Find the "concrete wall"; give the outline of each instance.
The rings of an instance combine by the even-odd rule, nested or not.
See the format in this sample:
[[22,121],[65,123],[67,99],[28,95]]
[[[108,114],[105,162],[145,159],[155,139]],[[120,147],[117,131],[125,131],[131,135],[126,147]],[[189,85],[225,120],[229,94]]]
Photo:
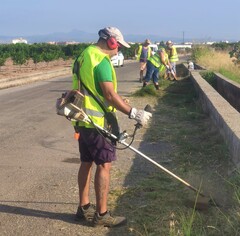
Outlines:
[[217,86],[216,89],[221,95],[222,96],[239,112],[240,112],[240,85],[237,83],[228,79],[222,75],[218,73],[215,73],[216,85]]
[[[232,107],[230,103],[221,96],[207,81],[202,78],[198,70],[194,70],[190,72],[190,77],[198,94],[204,111],[209,114],[209,115],[215,124],[219,129],[220,134],[222,135],[229,148],[232,158],[233,163],[238,167],[240,166],[240,113],[236,109]],[[185,65],[186,70],[188,65]],[[228,93],[232,93],[229,90]],[[231,88],[231,86],[228,87]]]

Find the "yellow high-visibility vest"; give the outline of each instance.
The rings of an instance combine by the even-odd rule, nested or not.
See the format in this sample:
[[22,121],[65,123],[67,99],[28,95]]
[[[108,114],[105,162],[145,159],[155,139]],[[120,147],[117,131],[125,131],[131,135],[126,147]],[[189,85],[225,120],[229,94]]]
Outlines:
[[[111,66],[113,80],[114,90],[117,91],[117,85],[116,74],[108,55],[100,51],[95,45],[91,45],[83,51],[77,60],[80,65],[80,74],[81,80],[84,84],[104,105],[107,111],[115,111],[112,106],[110,106],[103,96],[98,93],[95,85],[94,72],[95,67],[100,64],[101,61],[106,57],[109,62],[109,66]],[[104,112],[98,102],[90,95],[83,85],[80,91],[84,94],[83,109],[93,122],[98,125],[102,127],[106,127],[104,116]],[[73,74],[73,89],[78,89],[78,76],[75,74]],[[88,128],[93,127],[93,125],[80,121],[77,124],[80,126],[84,126]],[[75,124],[73,121],[73,125],[76,125],[76,121]]]
[[[136,60],[137,59],[139,62],[140,58],[142,51],[143,46],[141,44],[138,48]],[[148,60],[151,55],[151,49],[149,46],[148,49],[148,50],[147,58]]]
[[175,46],[172,46],[172,55],[170,55],[170,50],[168,50],[168,53],[170,62],[175,62],[179,60],[176,48]]
[[161,59],[158,53],[159,52],[156,53],[148,59],[155,67],[159,68],[162,64]]

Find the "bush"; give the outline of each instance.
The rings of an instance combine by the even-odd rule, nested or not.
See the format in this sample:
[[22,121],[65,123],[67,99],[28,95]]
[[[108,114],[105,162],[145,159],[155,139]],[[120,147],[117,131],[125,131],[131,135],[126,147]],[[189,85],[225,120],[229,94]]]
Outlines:
[[192,56],[191,56],[193,61],[196,62],[202,57],[208,55],[212,54],[212,48],[211,50],[209,46],[204,46],[200,45],[202,46],[197,46],[193,47],[192,52]]
[[233,61],[235,65],[240,64],[240,43],[238,43],[234,45],[233,50],[229,52],[231,58],[235,58]]

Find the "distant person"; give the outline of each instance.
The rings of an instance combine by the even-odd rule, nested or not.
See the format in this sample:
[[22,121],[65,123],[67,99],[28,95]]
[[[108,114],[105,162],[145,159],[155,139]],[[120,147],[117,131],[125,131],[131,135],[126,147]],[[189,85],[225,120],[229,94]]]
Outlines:
[[149,46],[151,43],[149,39],[146,39],[143,43],[136,48],[135,52],[136,58],[140,63],[140,75],[139,82],[142,83],[144,75],[145,70],[146,72],[146,67],[147,59],[152,55],[152,51],[150,47]]
[[159,91],[159,82],[158,84],[159,76],[159,72],[165,68],[168,70],[171,70],[171,65],[166,57],[166,53],[164,48],[160,48],[158,51],[147,60],[146,71],[146,75],[143,81],[143,87],[147,86],[152,78],[153,82],[153,83],[157,91],[158,89]]
[[[177,75],[176,68],[176,62],[179,60],[178,55],[176,48],[173,44],[172,41],[168,40],[166,43],[166,51],[168,55],[169,59],[173,72],[173,74],[174,72],[176,76]],[[169,78],[171,74],[169,72]]]
[[188,69],[190,70],[194,70],[194,63],[191,61],[189,61],[188,64]]

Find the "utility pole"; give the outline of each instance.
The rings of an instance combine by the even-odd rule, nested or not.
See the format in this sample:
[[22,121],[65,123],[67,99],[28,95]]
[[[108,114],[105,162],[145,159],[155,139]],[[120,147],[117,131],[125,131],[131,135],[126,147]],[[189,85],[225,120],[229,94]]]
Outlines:
[[183,45],[185,43],[185,39],[184,36],[185,32],[183,30]]

